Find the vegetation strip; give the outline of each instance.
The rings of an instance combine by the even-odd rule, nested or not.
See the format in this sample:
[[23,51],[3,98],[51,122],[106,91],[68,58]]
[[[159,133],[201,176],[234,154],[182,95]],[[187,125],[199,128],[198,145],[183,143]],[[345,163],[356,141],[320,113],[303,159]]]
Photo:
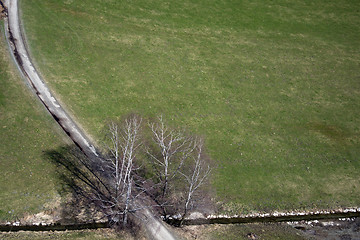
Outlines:
[[[349,218],[360,217],[360,208],[353,208],[349,209],[335,210],[311,212],[303,212],[297,213],[293,212],[287,213],[274,213],[256,214],[241,216],[225,216],[221,215],[215,216],[208,216],[207,218],[185,219],[182,224],[185,225],[194,225],[217,224],[227,224],[248,223],[281,222],[306,221],[326,219]],[[110,228],[108,222],[98,222],[75,224],[61,224],[59,223],[53,224],[21,225],[20,222],[8,223],[0,225],[0,231],[4,232],[25,231],[55,231],[78,230],[89,229]],[[178,226],[181,220],[173,218],[169,218],[167,221],[170,225]]]
[[[276,213],[254,214],[242,216],[229,216],[221,215],[215,216],[211,215],[206,218],[185,219],[182,224],[185,225],[192,225],[215,224],[227,224],[244,223],[267,222],[282,222],[318,220],[323,219],[348,218],[356,217],[360,217],[360,208],[352,208],[348,209],[334,210],[324,211],[308,212],[304,212]],[[174,225],[179,225],[181,219],[170,218],[167,223]]]
[[64,224],[56,223],[58,224],[41,225],[43,224],[35,225],[21,225],[17,222],[16,222],[12,224],[0,225],[0,231],[3,232],[7,232],[28,231],[61,231],[74,230],[95,229],[104,228],[108,228],[110,227],[108,223],[109,222],[93,222],[89,223],[71,224]]

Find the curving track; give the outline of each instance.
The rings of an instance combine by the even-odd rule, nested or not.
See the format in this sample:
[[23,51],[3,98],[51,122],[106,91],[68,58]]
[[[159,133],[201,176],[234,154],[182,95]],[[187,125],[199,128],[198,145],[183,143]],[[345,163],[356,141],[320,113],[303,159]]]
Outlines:
[[23,38],[20,25],[20,20],[18,12],[18,0],[7,0],[5,4],[8,10],[8,20],[4,22],[7,30],[7,39],[12,49],[13,54],[18,65],[23,74],[34,90],[41,101],[50,113],[74,142],[88,157],[97,157],[98,155],[96,150],[85,135],[65,111],[51,93],[33,65],[30,58],[26,47]]
[[[5,6],[7,6],[8,17],[5,21],[6,36],[16,63],[24,76],[39,98],[49,112],[72,140],[89,158],[95,158],[99,156],[94,146],[82,131],[61,106],[61,105],[52,94],[38,73],[31,61],[23,38],[23,34],[21,30],[20,20],[18,6],[18,0],[5,0]],[[164,240],[171,240],[175,238],[169,231],[164,225],[164,224],[154,217],[152,213],[148,210],[144,210],[143,213],[146,216],[147,220],[144,224],[144,226],[153,239]]]

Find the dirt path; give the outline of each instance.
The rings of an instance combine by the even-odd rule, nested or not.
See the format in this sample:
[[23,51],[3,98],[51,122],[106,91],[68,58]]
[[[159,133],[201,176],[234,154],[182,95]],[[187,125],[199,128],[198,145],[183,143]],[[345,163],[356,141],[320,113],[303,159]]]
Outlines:
[[[32,87],[41,101],[50,113],[72,140],[88,157],[93,158],[98,157],[98,154],[94,146],[73,120],[72,120],[52,94],[49,89],[41,78],[31,61],[26,47],[24,43],[23,34],[21,29],[18,6],[18,0],[7,0],[4,2],[7,9],[8,17],[5,21],[5,27],[7,30],[6,34],[7,40],[12,49],[13,56],[20,70]],[[164,240],[170,240],[175,239],[168,229],[164,225],[164,224],[153,216],[147,209],[144,213],[147,219],[148,219],[144,226],[153,239]]]
[[18,66],[35,91],[37,95],[50,113],[55,119],[74,142],[80,147],[83,152],[90,157],[98,156],[95,148],[89,141],[85,135],[64,110],[59,103],[53,96],[48,88],[40,77],[33,65],[26,49],[22,36],[18,11],[18,0],[5,1],[8,11],[8,21],[5,21],[5,24],[8,23],[8,27],[7,38],[13,51]]

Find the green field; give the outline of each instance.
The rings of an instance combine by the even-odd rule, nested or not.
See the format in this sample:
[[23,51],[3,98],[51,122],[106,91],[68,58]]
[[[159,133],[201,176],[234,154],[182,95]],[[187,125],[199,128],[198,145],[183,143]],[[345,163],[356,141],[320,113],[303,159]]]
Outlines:
[[[181,229],[179,228],[175,229],[177,234],[182,239],[192,240],[194,239],[205,240],[220,239],[224,240],[231,239],[242,239],[246,240],[249,239],[246,234],[253,233],[260,239],[273,240],[304,240],[306,239],[302,232],[286,225],[276,224],[240,224],[222,225],[212,224],[205,226],[197,226],[185,227],[185,229]],[[21,240],[54,239],[58,240],[83,239],[89,240],[112,239],[135,239],[140,240],[146,239],[144,235],[131,236],[129,233],[123,232],[115,232],[109,229],[100,229],[96,230],[90,230],[70,231],[58,232],[60,231],[50,232],[26,232],[0,233],[0,238],[4,240],[23,239]]]
[[355,0],[307,1],[283,0],[266,1],[254,0],[161,1],[143,0],[125,1],[77,0],[21,0],[24,27],[32,55],[44,77],[55,93],[89,134],[99,142],[105,121],[135,112],[146,118],[162,114],[172,125],[186,127],[189,131],[205,136],[209,154],[218,166],[214,174],[213,182],[220,211],[242,212],[281,209],[327,208],[360,205],[360,12],[360,2]]
[[0,22],[1,26],[0,39],[0,143],[0,222],[17,220],[27,214],[37,213],[46,210],[51,209],[56,206],[55,202],[59,199],[58,189],[60,189],[53,164],[49,160],[44,158],[43,151],[51,150],[66,143],[65,135],[52,119],[46,112],[45,109],[31,92],[25,85],[24,81],[19,77],[19,73],[15,66],[11,61],[3,33],[2,22]]
[[245,240],[252,239],[247,235],[253,233],[256,237],[256,239],[277,240],[303,240],[307,239],[301,231],[297,230],[292,227],[285,224],[272,223],[268,224],[241,224],[219,225],[211,226],[209,230],[205,231],[205,235],[198,239],[204,239],[215,240],[219,239],[226,240],[231,240],[235,239],[240,240]]
[[133,239],[127,233],[125,236],[123,232],[118,234],[111,230],[107,229],[101,229],[97,230],[90,230],[68,231],[58,231],[52,232],[54,231],[34,232],[24,231],[9,233],[0,233],[0,238],[3,240],[14,240],[18,239],[27,240],[45,240],[49,239],[56,240],[70,240],[74,239],[95,240],[100,240],[104,239],[111,240],[119,239],[117,240],[126,239]]

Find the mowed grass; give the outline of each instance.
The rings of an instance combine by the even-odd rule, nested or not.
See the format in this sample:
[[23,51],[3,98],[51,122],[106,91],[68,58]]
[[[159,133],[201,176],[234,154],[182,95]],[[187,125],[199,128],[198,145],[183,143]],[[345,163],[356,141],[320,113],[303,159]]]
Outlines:
[[224,0],[220,1],[167,1],[137,0],[133,1],[67,0],[27,0],[21,2],[25,30],[32,54],[46,80],[83,127],[96,139],[101,139],[101,131],[106,120],[136,112],[147,118],[162,114],[171,125],[185,127],[192,132],[206,137],[206,145],[209,153],[218,166],[213,175],[213,183],[220,210],[235,213],[281,209],[328,208],[360,205],[360,29],[360,1],[310,1],[281,0],[271,1]]
[[214,225],[203,231],[206,234],[200,234],[199,239],[206,239],[210,240],[215,239],[229,240],[236,239],[241,240],[241,239],[245,240],[252,239],[251,236],[256,237],[256,239],[279,240],[303,240],[308,239],[301,231],[294,228],[285,224],[273,223],[264,223],[266,224],[258,223],[251,224],[241,224],[219,225]]
[[[182,229],[176,229],[177,235],[184,239],[192,240],[195,239],[205,240],[220,239],[224,240],[231,239],[242,239],[246,240],[249,239],[248,234],[254,233],[258,239],[275,240],[303,240],[307,239],[303,233],[299,230],[294,229],[293,227],[282,224],[239,224],[221,225],[213,224],[205,226],[189,226]],[[146,239],[144,235],[139,234],[136,236],[132,236],[128,233],[124,232],[115,232],[109,229],[100,229],[96,230],[65,231],[63,232],[58,231],[52,232],[26,232],[26,231],[7,233],[0,233],[0,238],[4,240],[20,239],[24,240],[51,239],[65,240],[70,239],[87,239],[91,240],[110,239]]]
[[0,38],[0,143],[0,222],[17,220],[27,214],[37,213],[47,209],[51,209],[55,206],[54,202],[60,200],[58,190],[60,189],[53,164],[43,156],[43,151],[50,150],[66,143],[65,136],[56,125],[36,98],[25,85],[24,81],[19,76],[19,74],[15,66],[11,61],[3,33],[2,22],[0,22],[1,27]]
[[121,232],[122,233],[117,233],[112,230],[108,229],[99,229],[97,230],[89,230],[67,231],[50,231],[36,232],[24,231],[8,233],[0,233],[1,239],[6,240],[18,239],[27,240],[43,240],[47,239],[66,240],[77,239],[96,240],[107,239],[112,240],[119,239],[117,240],[126,239],[133,239],[129,234]]

